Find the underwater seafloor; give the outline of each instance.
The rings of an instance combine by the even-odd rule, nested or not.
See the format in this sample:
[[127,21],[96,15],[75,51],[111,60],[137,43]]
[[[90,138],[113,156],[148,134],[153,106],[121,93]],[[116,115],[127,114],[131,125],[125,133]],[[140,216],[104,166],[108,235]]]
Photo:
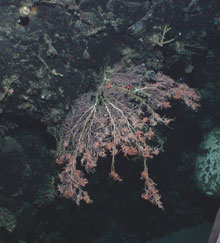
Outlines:
[[[214,0],[65,0],[0,0],[0,7],[0,243],[127,243],[173,242],[204,243],[208,241],[220,201],[220,67],[220,0]],[[85,187],[93,201],[90,205],[82,201],[79,206],[73,200],[64,198],[58,190],[59,176],[64,167],[56,162],[60,150],[66,151],[67,143],[59,144],[63,134],[62,126],[69,111],[74,108],[76,100],[84,108],[90,96],[91,102],[98,97],[103,100],[109,97],[110,103],[117,97],[123,100],[143,84],[132,86],[136,81],[129,80],[129,74],[123,87],[112,86],[111,79],[102,86],[107,70],[110,76],[115,65],[119,65],[126,70],[131,67],[143,66],[148,74],[161,72],[179,84],[185,83],[201,95],[200,106],[195,113],[178,99],[170,100],[171,107],[165,107],[168,103],[162,103],[163,109],[157,109],[160,116],[174,118],[167,126],[158,125],[152,129],[159,139],[160,153],[152,159],[147,159],[149,174],[155,183],[160,195],[164,210],[141,198],[145,182],[140,179],[143,168],[143,156],[124,156],[120,149],[115,158],[115,167],[123,182],[117,182],[109,177],[112,160],[110,151],[104,158],[99,158],[95,173],[88,173],[82,168],[89,183]],[[142,108],[139,100],[132,96],[128,107],[135,112],[130,117],[136,116],[136,107]],[[110,141],[111,137],[109,123],[100,124],[99,133],[106,132],[105,140]],[[155,101],[147,96],[143,106],[155,108]],[[97,105],[101,107],[97,116],[101,117],[103,104],[100,100]],[[136,142],[129,137],[122,141],[128,141]],[[79,124],[89,120],[85,116]],[[93,130],[90,135],[98,139]],[[99,145],[91,144],[94,150]],[[106,112],[102,120],[106,122]],[[119,82],[123,82],[123,74]],[[78,141],[78,133],[74,137]],[[182,96],[186,95],[183,90]]]

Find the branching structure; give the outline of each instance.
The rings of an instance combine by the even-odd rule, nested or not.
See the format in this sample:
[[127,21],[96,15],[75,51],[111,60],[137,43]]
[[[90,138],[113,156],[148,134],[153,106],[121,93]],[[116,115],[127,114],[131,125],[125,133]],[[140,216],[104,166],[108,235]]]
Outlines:
[[115,170],[115,157],[119,152],[126,156],[128,155],[139,156],[143,158],[143,170],[140,177],[145,181],[144,192],[141,197],[148,200],[160,208],[163,208],[159,193],[155,186],[156,185],[149,176],[146,160],[158,154],[160,150],[156,143],[155,128],[158,124],[168,125],[171,119],[162,116],[158,113],[160,109],[170,108],[170,99],[181,99],[186,105],[194,110],[197,109],[200,96],[195,90],[190,88],[185,84],[176,82],[169,77],[161,73],[147,72],[144,65],[133,66],[128,69],[123,69],[121,65],[116,65],[113,69],[105,70],[98,90],[92,94],[85,94],[76,100],[63,125],[60,132],[60,138],[58,146],[58,156],[57,163],[61,164],[65,164],[64,170],[59,174],[60,183],[59,190],[64,197],[74,199],[78,205],[82,199],[89,203],[92,201],[84,188],[88,182],[78,164],[85,168],[86,172],[94,172],[99,157],[104,157],[110,152],[112,159],[110,175],[114,180],[123,181]]

